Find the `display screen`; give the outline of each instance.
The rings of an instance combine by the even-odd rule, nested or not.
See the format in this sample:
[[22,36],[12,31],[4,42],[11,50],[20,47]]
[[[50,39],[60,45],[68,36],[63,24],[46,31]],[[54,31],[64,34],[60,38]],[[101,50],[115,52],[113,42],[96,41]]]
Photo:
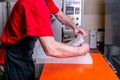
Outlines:
[[74,7],[69,7],[71,6],[67,7],[66,8],[66,14],[69,15],[73,15],[74,13]]
[[75,14],[80,14],[80,9],[81,8],[77,7],[75,9]]

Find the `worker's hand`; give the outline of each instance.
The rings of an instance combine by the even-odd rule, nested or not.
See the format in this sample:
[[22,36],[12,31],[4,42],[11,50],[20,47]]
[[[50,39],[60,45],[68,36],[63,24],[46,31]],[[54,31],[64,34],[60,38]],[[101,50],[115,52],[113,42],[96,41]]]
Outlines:
[[81,33],[85,39],[87,37],[87,33],[81,28],[78,27],[74,29],[74,34],[77,35],[79,33]]
[[82,56],[88,53],[90,49],[88,44],[87,43],[83,43],[80,45],[82,49],[81,50],[81,56]]

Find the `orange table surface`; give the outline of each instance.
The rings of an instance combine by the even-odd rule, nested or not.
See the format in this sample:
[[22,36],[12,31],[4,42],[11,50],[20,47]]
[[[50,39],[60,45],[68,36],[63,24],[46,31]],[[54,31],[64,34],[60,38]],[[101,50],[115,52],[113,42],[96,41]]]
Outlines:
[[92,58],[93,60],[93,64],[89,65],[83,64],[85,65],[81,64],[45,64],[43,68],[42,73],[39,79],[40,80],[119,80],[119,79],[109,65],[104,58],[100,53],[91,53]]

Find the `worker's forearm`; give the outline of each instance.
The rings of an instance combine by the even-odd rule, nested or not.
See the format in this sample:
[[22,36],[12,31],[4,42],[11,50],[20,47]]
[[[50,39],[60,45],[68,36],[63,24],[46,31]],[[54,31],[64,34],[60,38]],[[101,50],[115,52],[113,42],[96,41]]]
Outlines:
[[73,21],[66,15],[62,12],[60,10],[56,15],[55,13],[56,18],[62,23],[68,26],[69,26],[73,29],[77,28]]
[[53,39],[55,38],[49,37],[40,37],[40,40],[42,44],[43,48],[45,52],[48,56],[59,57],[67,57],[80,56],[88,52],[88,48],[86,47],[85,49],[85,46],[77,47],[70,46],[59,42],[57,42]]
[[55,50],[54,51],[55,54],[52,54],[52,56],[57,57],[68,57],[81,56],[87,53],[89,51],[84,49],[86,48],[82,47],[84,46],[79,47],[75,47],[64,44],[58,42],[57,41],[55,45],[53,45],[53,46]]

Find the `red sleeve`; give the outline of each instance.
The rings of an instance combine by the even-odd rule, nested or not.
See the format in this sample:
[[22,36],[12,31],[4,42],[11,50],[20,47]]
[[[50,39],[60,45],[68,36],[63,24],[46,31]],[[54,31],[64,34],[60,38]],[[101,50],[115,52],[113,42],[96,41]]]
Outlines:
[[53,1],[54,0],[48,0],[48,7],[51,14],[55,14],[60,10],[58,8]]
[[1,37],[0,38],[1,41],[6,44],[12,44],[16,42],[26,36],[53,36],[53,34],[50,22],[50,15],[49,10],[44,1],[45,0],[36,0],[32,1],[26,0],[18,0],[13,9],[11,13],[11,14],[8,19]]
[[45,3],[44,0],[38,0],[36,1],[38,2],[34,1],[36,3],[32,4],[32,2],[30,6],[29,3],[27,7],[25,7],[25,11],[26,23],[26,27],[27,35],[40,36],[53,36],[53,34],[50,22],[50,14],[48,8]]

